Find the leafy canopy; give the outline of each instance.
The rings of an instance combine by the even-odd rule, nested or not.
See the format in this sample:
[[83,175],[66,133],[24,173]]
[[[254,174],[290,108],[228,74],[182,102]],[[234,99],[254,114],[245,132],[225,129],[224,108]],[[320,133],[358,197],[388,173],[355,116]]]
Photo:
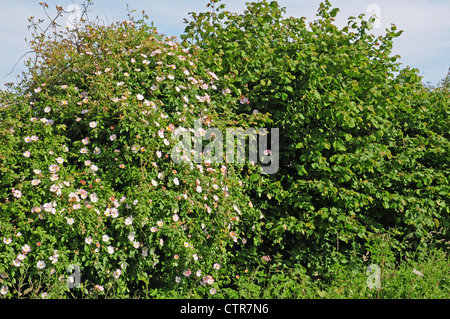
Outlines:
[[418,240],[431,231],[441,231],[446,234],[449,226],[449,94],[444,85],[435,90],[429,90],[421,82],[416,69],[401,68],[398,56],[392,56],[393,41],[403,33],[392,24],[383,36],[376,37],[370,32],[371,24],[363,16],[349,17],[347,25],[341,29],[332,24],[339,10],[326,1],[320,4],[316,20],[306,24],[306,18],[285,17],[286,11],[275,2],[261,1],[249,3],[242,14],[227,11],[221,1],[210,1],[210,12],[192,13],[182,37],[185,42],[198,45],[201,49],[207,66],[217,74],[230,80],[230,88],[235,97],[244,96],[251,103],[236,106],[235,112],[239,114],[255,109],[270,113],[274,126],[280,129],[280,169],[276,174],[264,177],[252,186],[258,205],[266,212],[267,220],[262,232],[274,251],[283,250],[287,262],[300,262],[312,271],[326,272],[334,262],[346,262],[353,256],[360,256],[373,235],[395,229],[399,250],[405,235],[412,233]]

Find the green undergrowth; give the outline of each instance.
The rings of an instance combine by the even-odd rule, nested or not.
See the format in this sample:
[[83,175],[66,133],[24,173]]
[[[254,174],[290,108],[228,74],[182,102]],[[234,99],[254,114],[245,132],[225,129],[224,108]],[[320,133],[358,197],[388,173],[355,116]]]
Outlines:
[[[241,275],[237,275],[232,286],[222,288],[208,298],[227,299],[448,299],[450,295],[450,260],[448,251],[450,243],[441,241],[446,248],[442,249],[428,243],[424,239],[410,257],[398,257],[391,248],[388,235],[381,235],[368,250],[367,254],[358,263],[333,265],[326,277],[321,277],[317,274],[307,275],[307,270],[299,265],[288,267],[279,255],[271,257],[266,255],[255,269],[246,269]],[[203,298],[202,294],[195,289],[187,291],[180,289],[175,285],[162,287],[145,286],[131,294],[118,291],[115,286],[106,287],[103,292],[88,292],[85,284],[81,284],[80,288],[69,289],[65,280],[58,280],[42,277],[26,286],[22,286],[20,281],[11,293],[18,298],[35,299],[70,299],[74,298],[93,299],[196,299]],[[369,270],[369,265],[375,265],[379,267],[379,283],[372,280],[374,273]]]

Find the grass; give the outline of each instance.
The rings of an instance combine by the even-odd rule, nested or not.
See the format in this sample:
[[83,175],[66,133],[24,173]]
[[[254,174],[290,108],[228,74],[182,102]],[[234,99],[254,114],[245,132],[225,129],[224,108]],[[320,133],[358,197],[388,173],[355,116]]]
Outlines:
[[[395,299],[450,299],[450,242],[445,243],[438,248],[424,243],[418,247],[414,253],[408,257],[404,256],[399,259],[393,252],[388,237],[379,237],[379,241],[369,248],[369,252],[358,264],[336,264],[330,271],[327,279],[307,275],[305,269],[299,266],[287,267],[279,257],[275,256],[273,261],[264,261],[255,269],[238,278],[233,286],[218,290],[214,297],[218,298],[241,299]],[[97,298],[118,299],[142,299],[155,298],[168,299],[203,298],[195,291],[190,291],[186,294],[174,289],[152,288],[147,285],[142,289],[131,294],[121,291],[116,291],[114,287],[105,287],[105,291],[100,294],[82,293],[78,291],[68,289],[64,280],[42,277],[39,281],[22,287],[20,279],[14,290],[14,298],[28,298],[32,299],[49,298],[72,298],[93,299]],[[377,273],[368,272],[367,266],[375,264]],[[370,280],[375,278],[379,275],[378,282]]]
[[423,254],[415,260],[405,260],[399,263],[386,263],[379,268],[380,276],[379,286],[368,284],[368,279],[371,273],[367,271],[368,262],[357,267],[339,265],[332,275],[333,279],[326,282],[318,278],[313,279],[300,270],[293,269],[287,270],[270,270],[263,274],[245,279],[237,291],[231,294],[231,297],[242,298],[267,298],[271,299],[280,298],[302,298],[315,299],[320,298],[335,299],[450,299],[450,260],[448,252],[433,250]]

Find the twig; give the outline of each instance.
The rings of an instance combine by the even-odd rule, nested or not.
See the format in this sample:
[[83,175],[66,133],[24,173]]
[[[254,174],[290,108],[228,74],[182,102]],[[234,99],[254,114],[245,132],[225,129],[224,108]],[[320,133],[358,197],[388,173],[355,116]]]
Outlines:
[[4,78],[11,74],[12,74],[12,73],[14,70],[16,66],[24,56],[30,53],[36,52],[33,50],[29,51],[28,51],[25,53],[20,57],[19,58],[14,65],[9,73],[2,77]]

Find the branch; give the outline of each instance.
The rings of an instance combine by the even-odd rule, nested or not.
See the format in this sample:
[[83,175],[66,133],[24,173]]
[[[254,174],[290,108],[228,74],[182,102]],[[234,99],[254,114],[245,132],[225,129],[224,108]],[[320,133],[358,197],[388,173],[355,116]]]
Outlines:
[[11,74],[12,74],[12,73],[14,70],[16,66],[20,61],[20,60],[28,54],[31,53],[36,52],[33,50],[29,51],[28,51],[21,56],[14,65],[10,72],[4,76],[2,77],[4,78]]

